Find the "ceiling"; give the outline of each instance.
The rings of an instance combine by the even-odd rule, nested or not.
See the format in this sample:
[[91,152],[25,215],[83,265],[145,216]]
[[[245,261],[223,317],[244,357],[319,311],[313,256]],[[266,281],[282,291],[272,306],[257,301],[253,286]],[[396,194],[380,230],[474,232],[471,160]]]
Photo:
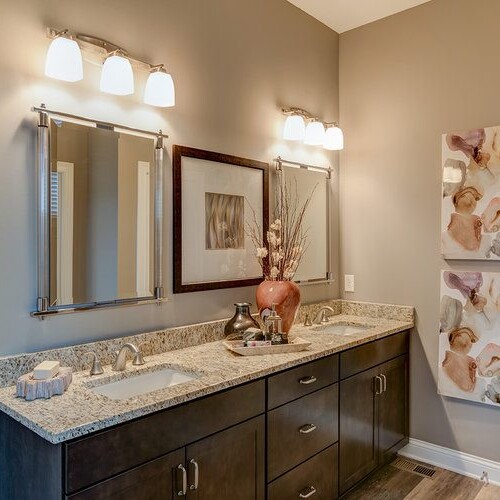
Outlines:
[[340,34],[341,33],[416,6],[427,2],[431,0],[287,0]]

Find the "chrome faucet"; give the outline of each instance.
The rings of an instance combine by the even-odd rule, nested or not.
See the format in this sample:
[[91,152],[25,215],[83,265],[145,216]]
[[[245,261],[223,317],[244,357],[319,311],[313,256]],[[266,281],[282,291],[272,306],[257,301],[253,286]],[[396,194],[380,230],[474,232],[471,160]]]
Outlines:
[[117,353],[117,355],[112,367],[113,371],[124,371],[126,367],[127,351],[129,350],[133,355],[133,359],[132,364],[137,366],[146,364],[145,363],[142,352],[132,343],[125,343]]
[[[335,311],[329,306],[324,306],[319,309],[319,310],[314,319],[313,322],[315,324],[327,323],[329,319],[329,317],[335,314]],[[327,312],[329,313],[331,314],[327,314]]]

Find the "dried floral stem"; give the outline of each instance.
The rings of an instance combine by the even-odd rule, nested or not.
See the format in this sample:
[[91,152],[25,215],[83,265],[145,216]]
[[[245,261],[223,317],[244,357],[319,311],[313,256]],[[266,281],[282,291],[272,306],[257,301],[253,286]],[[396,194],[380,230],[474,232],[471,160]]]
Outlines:
[[303,204],[299,205],[298,189],[296,180],[294,192],[291,192],[290,185],[283,179],[283,174],[279,171],[277,186],[277,201],[274,216],[274,222],[270,225],[270,229],[265,235],[261,230],[254,210],[252,209],[252,221],[246,226],[246,233],[255,245],[256,255],[266,280],[286,281],[292,280],[303,257],[308,247],[308,230],[303,229],[304,218],[315,190],[315,186]]

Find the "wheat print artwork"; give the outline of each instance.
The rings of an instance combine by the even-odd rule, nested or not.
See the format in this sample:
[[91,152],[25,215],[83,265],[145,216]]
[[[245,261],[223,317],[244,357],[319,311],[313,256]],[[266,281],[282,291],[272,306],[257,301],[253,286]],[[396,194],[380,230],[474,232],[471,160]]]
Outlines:
[[500,260],[500,126],[446,134],[442,138],[443,195],[442,202],[442,254],[447,259]]
[[443,271],[441,282],[441,302],[439,344],[439,368],[438,385],[440,394],[493,405],[500,406],[500,273]]
[[205,195],[205,237],[207,250],[239,249],[243,249],[245,236],[244,229],[244,197],[240,196],[206,192]]

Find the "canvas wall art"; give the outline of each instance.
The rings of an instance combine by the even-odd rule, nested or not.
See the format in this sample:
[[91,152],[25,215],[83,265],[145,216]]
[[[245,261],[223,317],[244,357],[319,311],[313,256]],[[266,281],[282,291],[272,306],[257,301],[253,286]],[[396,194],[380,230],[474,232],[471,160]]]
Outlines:
[[451,133],[442,135],[442,164],[443,178],[442,201],[442,254],[447,259],[500,260],[500,127],[490,127],[460,132]]
[[440,394],[496,406],[500,406],[500,273],[482,272],[465,272],[443,271],[441,275],[441,304],[440,317],[438,390]]

